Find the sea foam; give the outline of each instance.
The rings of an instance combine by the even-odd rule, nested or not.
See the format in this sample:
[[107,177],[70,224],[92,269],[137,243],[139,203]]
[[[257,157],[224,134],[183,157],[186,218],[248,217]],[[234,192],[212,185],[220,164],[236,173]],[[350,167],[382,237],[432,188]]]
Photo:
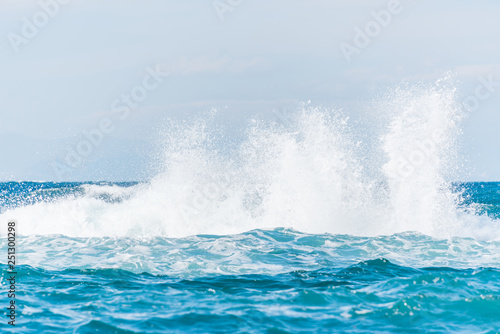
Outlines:
[[[454,191],[451,183],[461,163],[457,151],[457,140],[461,133],[460,124],[464,114],[457,101],[456,90],[447,80],[432,85],[404,86],[393,90],[372,108],[386,125],[379,137],[372,140],[377,147],[375,159],[367,159],[362,148],[365,144],[354,135],[347,117],[337,109],[303,104],[282,123],[249,120],[244,139],[229,148],[224,146],[216,125],[209,117],[190,122],[167,122],[161,142],[161,172],[149,181],[131,187],[85,186],[82,196],[74,196],[15,208],[0,215],[0,219],[16,218],[24,235],[60,234],[77,237],[130,236],[157,236],[180,237],[199,234],[234,234],[256,229],[283,227],[309,233],[324,233],[372,236],[414,231],[437,237],[468,236],[488,240],[500,238],[498,222],[484,216],[476,216],[461,206],[461,193]],[[111,196],[114,200],[104,200],[100,194]]]

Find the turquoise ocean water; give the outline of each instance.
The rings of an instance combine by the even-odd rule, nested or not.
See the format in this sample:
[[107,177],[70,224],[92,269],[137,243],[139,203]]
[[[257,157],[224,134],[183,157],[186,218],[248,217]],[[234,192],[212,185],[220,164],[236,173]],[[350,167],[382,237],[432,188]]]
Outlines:
[[[124,236],[78,237],[54,233],[34,235],[24,232],[28,227],[24,220],[18,219],[18,229],[23,236],[18,238],[18,287],[17,300],[19,307],[16,330],[20,333],[222,333],[230,332],[269,333],[329,332],[348,333],[425,333],[498,333],[500,328],[500,241],[464,237],[436,238],[417,232],[406,232],[383,236],[364,237],[345,234],[310,234],[287,228],[257,229],[234,235],[196,235],[174,238],[154,236]],[[119,201],[111,195],[109,189],[132,189],[134,184],[0,183],[1,212],[16,212],[14,208],[53,202],[55,198],[81,200],[90,193],[93,199],[114,204]],[[500,183],[470,183],[457,185],[464,193],[464,205],[477,204],[481,215],[489,215],[492,223],[497,224],[500,213]],[[9,330],[5,318],[0,324],[2,331]],[[6,240],[2,238],[2,254],[7,247]],[[6,290],[4,264],[2,289]]]
[[[0,183],[0,222],[2,278],[0,286],[2,309],[8,311],[7,221],[17,221],[16,268],[18,273],[16,291],[18,311],[16,331],[20,333],[447,333],[500,333],[500,183],[452,183],[467,174],[458,144],[465,112],[458,103],[454,87],[442,82],[430,87],[395,89],[384,103],[369,109],[381,119],[356,132],[342,112],[303,104],[293,116],[280,115],[274,123],[251,121],[238,142],[231,142],[212,118],[168,124],[159,143],[158,169],[149,181],[138,183],[52,183],[46,182]],[[2,333],[10,329],[6,316],[0,323]]]

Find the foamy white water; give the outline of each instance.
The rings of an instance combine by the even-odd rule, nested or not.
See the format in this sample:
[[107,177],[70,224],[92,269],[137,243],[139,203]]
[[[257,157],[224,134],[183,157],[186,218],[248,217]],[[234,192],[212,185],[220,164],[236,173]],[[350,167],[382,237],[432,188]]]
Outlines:
[[[358,141],[351,133],[348,120],[338,110],[304,105],[285,124],[271,124],[256,120],[249,123],[246,139],[229,154],[217,143],[218,131],[211,131],[210,120],[201,119],[191,124],[171,123],[165,127],[163,171],[147,183],[130,188],[86,186],[83,196],[26,206],[5,212],[0,219],[14,218],[21,222],[21,233],[27,235],[60,234],[77,237],[100,236],[160,236],[179,237],[198,234],[232,234],[257,229],[284,227],[310,233],[340,233],[369,236],[414,231],[437,237],[468,236],[490,240],[500,239],[499,227],[488,218],[465,213],[457,206],[461,195],[452,192],[450,184],[459,163],[456,148],[462,114],[454,88],[444,80],[433,86],[398,88],[391,93],[383,105],[384,118],[389,117],[385,132],[379,139],[382,165],[377,166],[375,161],[366,162],[361,155]],[[380,169],[377,179],[366,173],[367,167]],[[118,200],[105,202],[97,196],[104,193]]]

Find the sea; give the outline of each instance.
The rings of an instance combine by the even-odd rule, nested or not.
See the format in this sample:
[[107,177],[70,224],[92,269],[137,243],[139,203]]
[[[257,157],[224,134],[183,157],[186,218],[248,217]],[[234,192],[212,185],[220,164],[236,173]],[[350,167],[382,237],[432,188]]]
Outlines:
[[[465,174],[458,144],[465,111],[457,104],[455,90],[439,86],[395,91],[374,110],[384,117],[376,129],[370,129],[370,145],[353,132],[349,119],[339,110],[303,104],[294,114],[279,117],[273,122],[253,120],[237,143],[218,138],[210,119],[169,124],[162,144],[161,169],[151,179],[138,182],[0,182],[0,248],[2,272],[0,287],[2,314],[0,332],[25,333],[500,333],[500,182],[469,182],[456,178]],[[8,223],[15,223],[15,327],[8,323],[12,269],[8,266]]]

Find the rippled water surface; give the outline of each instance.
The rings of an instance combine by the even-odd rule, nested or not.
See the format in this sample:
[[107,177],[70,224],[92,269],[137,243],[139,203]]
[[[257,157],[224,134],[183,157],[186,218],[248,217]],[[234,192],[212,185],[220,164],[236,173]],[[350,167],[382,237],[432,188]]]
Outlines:
[[[18,313],[16,331],[20,333],[264,333],[334,332],[339,333],[500,333],[500,242],[494,232],[499,230],[498,216],[500,185],[496,183],[469,183],[453,185],[453,191],[461,196],[455,207],[466,230],[479,232],[475,237],[463,236],[463,230],[453,231],[448,237],[412,232],[360,236],[336,233],[306,233],[290,228],[255,229],[242,233],[198,234],[176,237],[165,235],[165,229],[139,229],[133,224],[114,230],[99,228],[99,213],[91,210],[110,210],[127,204],[145,184],[102,184],[9,183],[0,185],[1,200],[0,215],[3,226],[11,218],[17,217],[17,297]],[[2,288],[4,297],[8,287],[6,261],[2,260]],[[76,224],[62,225],[66,219],[72,222],[80,220],[94,229],[82,228]],[[2,234],[0,249],[7,250],[6,234]],[[5,317],[0,326],[2,331],[10,330]],[[85,211],[90,202],[91,211]]]

